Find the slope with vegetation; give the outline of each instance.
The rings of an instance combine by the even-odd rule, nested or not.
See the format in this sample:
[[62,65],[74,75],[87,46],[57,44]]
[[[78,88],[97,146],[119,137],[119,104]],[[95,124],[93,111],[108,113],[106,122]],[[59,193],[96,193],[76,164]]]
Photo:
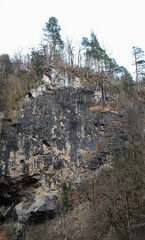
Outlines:
[[117,64],[101,46],[94,32],[91,32],[90,39],[83,37],[81,45],[76,50],[71,39],[66,43],[62,40],[60,32],[61,29],[56,18],[51,16],[44,29],[44,37],[38,49],[32,49],[30,54],[24,56],[20,50],[12,59],[8,54],[0,55],[0,162],[0,187],[1,193],[0,224],[0,240],[10,239],[35,240],[68,239],[137,240],[143,240],[145,233],[145,179],[144,175],[145,167],[145,146],[144,139],[145,125],[144,70],[144,53],[139,47],[133,47],[133,53],[136,70],[136,85],[127,69]]

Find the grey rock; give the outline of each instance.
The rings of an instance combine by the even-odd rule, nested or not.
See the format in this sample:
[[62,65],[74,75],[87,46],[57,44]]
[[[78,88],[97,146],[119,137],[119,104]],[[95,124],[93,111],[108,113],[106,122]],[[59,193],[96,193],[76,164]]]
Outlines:
[[113,126],[121,121],[122,117],[119,113],[112,110],[104,112],[100,110],[102,107],[100,104],[102,97],[101,92],[94,87],[90,86],[86,87],[81,80],[76,77],[73,79],[69,74],[60,72],[52,67],[47,69],[43,78],[40,84],[37,88],[30,91],[15,109],[15,117],[9,114],[3,120],[0,149],[0,193],[1,197],[0,208],[3,223],[13,222],[17,227],[17,229],[21,229],[26,222],[32,224],[45,221],[54,217],[61,207],[59,202],[57,201],[57,197],[61,198],[62,183],[66,182],[71,185],[73,189],[87,178],[90,179],[95,174],[99,177],[100,171],[105,165],[104,169],[110,169],[113,154],[117,153],[120,146],[120,142],[126,142],[122,136],[122,129],[113,127]]

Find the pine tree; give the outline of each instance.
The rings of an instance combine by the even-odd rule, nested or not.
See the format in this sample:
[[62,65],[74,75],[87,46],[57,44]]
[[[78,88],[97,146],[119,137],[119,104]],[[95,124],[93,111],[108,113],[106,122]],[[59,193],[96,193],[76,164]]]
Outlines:
[[44,39],[47,43],[47,46],[49,50],[49,63],[56,62],[56,59],[58,55],[60,55],[62,48],[63,50],[64,44],[61,38],[60,31],[61,29],[58,23],[58,20],[54,17],[50,17],[48,21],[48,23],[47,21],[44,30],[43,28],[44,32]]
[[36,50],[38,51],[32,50],[31,55],[31,60],[32,66],[35,71],[37,76],[40,77],[38,76],[42,77],[44,69],[45,57],[42,51],[43,50]]
[[113,76],[113,74],[120,72],[120,69],[118,65],[115,60],[109,57],[106,52],[103,48],[101,48],[100,44],[94,32],[92,30],[91,35],[91,39],[89,40],[88,38],[84,37],[83,36],[82,43],[83,47],[85,48],[86,64],[86,68],[89,68],[91,64],[89,63],[92,62],[92,67],[96,74],[98,79],[99,79],[100,85],[102,92],[102,99],[104,104],[106,103],[105,90],[105,81],[109,76]]

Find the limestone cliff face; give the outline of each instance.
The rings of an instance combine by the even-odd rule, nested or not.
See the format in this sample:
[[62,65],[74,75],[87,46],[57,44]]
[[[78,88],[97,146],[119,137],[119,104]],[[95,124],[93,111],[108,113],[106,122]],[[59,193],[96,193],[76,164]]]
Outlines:
[[69,188],[70,186],[75,189],[83,181],[99,174],[102,168],[110,168],[113,154],[120,147],[119,143],[124,137],[121,125],[121,115],[114,109],[108,106],[103,108],[101,104],[101,92],[94,87],[90,86],[84,81],[81,82],[78,78],[72,78],[69,74],[60,72],[51,66],[46,72],[39,86],[35,89],[31,90],[25,98],[20,102],[18,106],[8,112],[0,113],[0,130],[1,134],[0,157],[0,218],[1,224],[12,224],[19,228],[26,222],[35,223],[54,217],[59,209],[59,205],[57,199],[61,191],[61,186],[65,181]]

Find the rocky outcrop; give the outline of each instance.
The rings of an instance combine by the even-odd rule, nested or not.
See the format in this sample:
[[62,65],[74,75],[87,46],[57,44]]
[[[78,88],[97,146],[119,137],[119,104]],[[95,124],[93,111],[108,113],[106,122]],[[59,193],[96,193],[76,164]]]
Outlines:
[[109,105],[104,108],[101,104],[102,95],[100,91],[94,87],[88,85],[86,81],[61,72],[50,66],[47,70],[40,84],[37,88],[30,91],[24,99],[13,109],[8,112],[0,113],[0,131],[1,135],[0,156],[0,218],[1,224],[7,224],[14,225],[19,231],[25,223],[34,224],[53,218],[57,212],[61,211],[61,205],[57,198],[61,193],[62,184],[65,182],[69,188],[75,189],[84,180],[89,179],[100,174],[102,169],[106,169],[111,168],[111,163],[113,155],[120,148],[120,144],[125,137],[122,125],[122,117],[120,113]]

